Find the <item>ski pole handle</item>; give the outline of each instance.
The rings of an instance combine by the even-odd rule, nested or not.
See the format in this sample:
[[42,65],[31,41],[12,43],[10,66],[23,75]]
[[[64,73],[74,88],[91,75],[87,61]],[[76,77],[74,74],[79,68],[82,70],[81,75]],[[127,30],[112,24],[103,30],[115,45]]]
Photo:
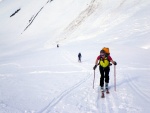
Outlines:
[[94,86],[95,78],[95,71],[94,69],[94,73],[93,84],[93,88],[94,90]]

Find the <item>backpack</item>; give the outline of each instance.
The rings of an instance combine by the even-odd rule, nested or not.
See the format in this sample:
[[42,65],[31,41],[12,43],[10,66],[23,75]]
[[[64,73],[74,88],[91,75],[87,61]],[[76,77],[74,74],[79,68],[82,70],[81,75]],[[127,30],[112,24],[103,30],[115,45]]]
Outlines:
[[110,55],[109,48],[108,47],[105,47],[101,49],[104,50],[107,57],[108,56]]

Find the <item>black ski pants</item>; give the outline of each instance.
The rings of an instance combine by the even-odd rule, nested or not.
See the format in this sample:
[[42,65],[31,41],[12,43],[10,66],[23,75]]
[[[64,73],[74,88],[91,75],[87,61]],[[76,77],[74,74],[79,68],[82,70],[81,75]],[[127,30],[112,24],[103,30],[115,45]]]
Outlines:
[[100,86],[103,87],[104,85],[104,79],[106,83],[109,83],[109,77],[110,67],[109,66],[104,68],[105,67],[99,66],[100,74],[101,74],[100,81]]

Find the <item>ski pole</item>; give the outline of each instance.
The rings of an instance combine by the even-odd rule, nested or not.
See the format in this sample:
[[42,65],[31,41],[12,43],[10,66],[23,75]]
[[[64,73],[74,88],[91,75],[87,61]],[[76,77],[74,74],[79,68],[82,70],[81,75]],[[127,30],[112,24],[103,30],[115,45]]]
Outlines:
[[94,73],[93,84],[93,88],[94,90],[94,86],[95,78],[95,71],[94,69]]
[[114,65],[114,89],[116,92],[116,65]]

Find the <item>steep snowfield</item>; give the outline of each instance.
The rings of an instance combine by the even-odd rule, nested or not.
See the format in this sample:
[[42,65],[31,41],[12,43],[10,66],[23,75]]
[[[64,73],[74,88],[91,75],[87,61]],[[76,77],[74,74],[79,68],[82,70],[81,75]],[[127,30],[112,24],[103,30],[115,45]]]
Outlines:
[[[0,81],[0,113],[149,113],[150,97],[150,91],[149,87],[150,81],[150,37],[150,0],[121,0],[117,1],[107,0],[38,0],[10,0],[0,0]],[[112,57],[118,64],[116,67],[116,91],[114,91],[114,66],[111,66],[109,88],[110,86],[110,94],[106,95],[104,99],[102,99],[99,87],[99,80],[100,76],[98,68],[96,70],[94,88],[93,90],[93,81],[94,73],[92,69],[99,52],[104,47],[109,47]],[[79,63],[77,56],[80,51],[82,55],[82,63]],[[56,44],[60,44],[60,48],[56,48]],[[15,16],[10,17],[13,13]],[[14,13],[19,9],[18,13]]]

